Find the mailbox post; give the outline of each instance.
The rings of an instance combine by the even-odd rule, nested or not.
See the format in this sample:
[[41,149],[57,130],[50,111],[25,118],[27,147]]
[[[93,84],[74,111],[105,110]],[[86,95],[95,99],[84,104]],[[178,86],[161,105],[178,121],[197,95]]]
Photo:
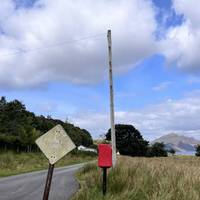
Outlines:
[[102,167],[103,175],[103,182],[102,186],[103,190],[103,195],[107,194],[106,193],[107,176],[107,168],[113,167],[112,166],[112,150],[111,145],[107,144],[99,144],[98,147],[98,165],[101,169]]

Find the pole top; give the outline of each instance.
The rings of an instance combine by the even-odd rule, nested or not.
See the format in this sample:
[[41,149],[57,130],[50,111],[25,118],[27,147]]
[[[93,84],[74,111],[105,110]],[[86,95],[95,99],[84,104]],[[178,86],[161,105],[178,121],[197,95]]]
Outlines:
[[111,32],[110,28],[107,32],[107,36],[110,37],[111,37]]

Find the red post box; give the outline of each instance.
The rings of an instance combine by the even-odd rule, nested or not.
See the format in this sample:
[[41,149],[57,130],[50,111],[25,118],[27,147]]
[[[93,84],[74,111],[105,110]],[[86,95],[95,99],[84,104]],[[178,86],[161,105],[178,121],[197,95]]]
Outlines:
[[108,168],[112,167],[112,150],[111,145],[107,144],[99,144],[98,147],[98,166],[102,168]]

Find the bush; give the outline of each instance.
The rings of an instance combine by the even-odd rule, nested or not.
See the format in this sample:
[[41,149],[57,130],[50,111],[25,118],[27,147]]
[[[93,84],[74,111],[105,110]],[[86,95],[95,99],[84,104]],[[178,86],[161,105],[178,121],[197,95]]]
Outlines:
[[80,151],[76,149],[73,150],[73,152],[72,150],[70,154],[73,155],[77,156],[76,155],[84,157],[91,156],[92,157],[96,157],[97,155],[97,153],[89,151]]
[[194,155],[199,156],[200,156],[200,146],[199,143],[196,147],[196,154]]
[[165,151],[165,147],[164,143],[161,143],[157,142],[155,143],[151,146],[148,148],[147,155],[149,157],[167,157],[167,154],[168,156],[166,149]]
[[98,145],[94,144],[93,144],[89,146],[89,148],[96,149],[97,151]]
[[173,155],[177,152],[172,148],[168,151],[168,152],[172,154]]

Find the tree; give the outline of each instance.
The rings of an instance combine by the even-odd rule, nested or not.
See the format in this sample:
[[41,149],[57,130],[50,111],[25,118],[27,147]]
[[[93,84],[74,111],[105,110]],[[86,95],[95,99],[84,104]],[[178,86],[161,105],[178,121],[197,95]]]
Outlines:
[[200,146],[199,143],[196,147],[196,151],[195,155],[198,156],[200,156]]
[[6,99],[3,95],[0,100],[0,108],[1,108],[6,105]]
[[168,152],[172,154],[173,155],[177,152],[172,148],[168,151]]
[[82,133],[81,135],[82,139],[81,143],[83,144],[81,145],[88,147],[93,144],[93,142],[92,138],[90,134],[87,130],[83,129],[81,129]]
[[[131,125],[121,124],[117,124],[116,126],[115,124],[116,138],[116,147],[120,154],[124,155],[137,156],[145,156],[147,151],[148,145],[149,142],[143,139],[142,135],[141,134],[135,127]],[[111,130],[109,129],[105,136],[107,140],[111,140]]]
[[155,143],[151,146],[148,148],[147,155],[149,157],[167,157],[167,150],[166,152],[164,143],[161,143],[157,142]]
[[67,123],[57,119],[53,119],[52,117],[48,116],[47,117],[41,116],[35,116],[35,114],[31,112],[27,111],[25,105],[21,102],[17,100],[12,100],[14,101],[7,102],[5,97],[1,97],[0,100],[0,150],[16,150],[17,152],[24,151],[33,151],[37,150],[37,146],[35,144],[35,139],[41,135],[45,133],[58,124],[62,125],[63,127],[77,146],[81,145],[88,146],[92,145],[93,143],[92,137],[88,131],[74,126],[73,124]]

